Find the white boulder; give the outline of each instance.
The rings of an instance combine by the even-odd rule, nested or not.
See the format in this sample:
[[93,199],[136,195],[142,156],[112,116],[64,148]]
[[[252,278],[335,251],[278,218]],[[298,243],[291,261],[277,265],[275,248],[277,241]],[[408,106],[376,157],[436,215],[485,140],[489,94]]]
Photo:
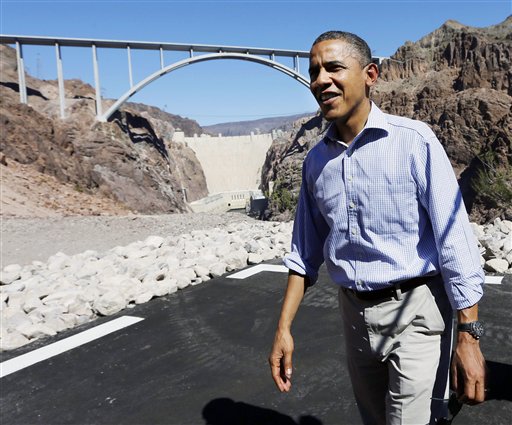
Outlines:
[[486,260],[485,267],[488,271],[499,273],[504,273],[509,267],[507,260],[495,258],[487,261]]

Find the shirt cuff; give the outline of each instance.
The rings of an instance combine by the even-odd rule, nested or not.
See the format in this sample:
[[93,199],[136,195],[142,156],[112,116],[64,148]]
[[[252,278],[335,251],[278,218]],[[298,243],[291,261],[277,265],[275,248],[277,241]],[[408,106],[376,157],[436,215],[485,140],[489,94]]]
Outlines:
[[452,281],[447,283],[446,287],[446,291],[451,305],[454,310],[461,310],[470,307],[479,302],[483,295],[483,282],[468,284],[469,279],[465,281]]
[[285,266],[289,269],[294,271],[299,274],[308,276],[311,285],[317,282],[318,276],[318,271],[314,270],[306,265],[298,254],[294,252],[288,254],[283,258],[283,262]]

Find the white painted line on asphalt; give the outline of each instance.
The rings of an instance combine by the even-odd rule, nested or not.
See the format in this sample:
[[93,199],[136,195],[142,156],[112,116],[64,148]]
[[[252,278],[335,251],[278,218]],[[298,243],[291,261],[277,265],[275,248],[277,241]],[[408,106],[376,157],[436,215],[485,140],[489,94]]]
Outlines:
[[[240,279],[244,279],[264,271],[278,272],[287,273],[288,269],[286,266],[282,265],[260,264],[241,271],[227,276],[229,278]],[[485,276],[485,284],[501,284],[502,282],[503,276]]]
[[47,359],[77,347],[134,324],[143,320],[142,318],[131,316],[123,316],[113,320],[51,344],[0,363],[0,378]]
[[244,279],[264,271],[276,272],[287,273],[288,269],[286,266],[282,265],[260,264],[233,274],[226,277],[229,278],[240,279]]
[[501,284],[502,282],[503,276],[486,276],[485,279],[485,284]]

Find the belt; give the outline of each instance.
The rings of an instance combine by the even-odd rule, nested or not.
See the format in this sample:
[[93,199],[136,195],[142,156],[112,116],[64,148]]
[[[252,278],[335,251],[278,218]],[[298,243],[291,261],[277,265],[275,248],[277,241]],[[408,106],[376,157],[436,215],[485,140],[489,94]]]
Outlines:
[[401,281],[395,282],[391,282],[392,286],[372,291],[357,291],[352,289],[344,288],[345,290],[350,292],[360,299],[367,301],[376,301],[390,298],[401,299],[401,295],[415,288],[426,284],[436,278],[438,275],[434,275],[422,276]]

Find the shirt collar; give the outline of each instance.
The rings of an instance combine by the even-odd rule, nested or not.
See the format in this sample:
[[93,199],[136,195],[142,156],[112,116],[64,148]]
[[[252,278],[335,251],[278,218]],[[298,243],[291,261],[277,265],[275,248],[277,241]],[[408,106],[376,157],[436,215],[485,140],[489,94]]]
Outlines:
[[[386,134],[389,134],[389,125],[386,118],[385,114],[377,107],[373,101],[371,101],[371,109],[366,123],[364,127],[358,135],[354,139],[351,145],[359,139],[361,135],[370,129],[375,129],[386,132]],[[324,138],[325,142],[335,142],[340,144],[348,148],[348,146],[344,141],[339,140],[336,127],[333,121],[329,126],[325,134]]]

